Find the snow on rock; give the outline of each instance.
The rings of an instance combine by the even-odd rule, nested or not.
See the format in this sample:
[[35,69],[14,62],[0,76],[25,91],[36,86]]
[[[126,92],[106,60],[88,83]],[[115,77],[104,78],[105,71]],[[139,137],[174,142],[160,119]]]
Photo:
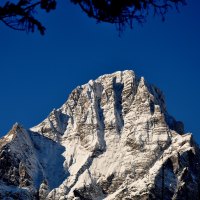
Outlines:
[[18,194],[18,199],[39,199],[66,200],[84,199],[88,200],[149,199],[199,199],[200,187],[200,168],[199,164],[200,158],[199,149],[191,134],[185,134],[182,122],[177,121],[168,114],[163,93],[156,87],[147,83],[144,78],[137,78],[133,71],[127,70],[101,76],[95,80],[91,80],[86,84],[78,87],[70,94],[68,99],[61,108],[53,110],[45,120],[28,131],[16,124],[10,132],[0,140],[0,198],[13,197]]
[[[14,198],[15,196],[21,199],[38,199],[38,190],[43,181],[45,181],[50,189],[52,189],[59,186],[68,175],[68,171],[63,166],[64,158],[62,154],[65,150],[65,148],[59,144],[39,134],[28,131],[18,124],[15,124],[11,130],[8,135],[13,135],[12,140],[10,140],[5,145],[5,138],[5,137],[0,140],[0,144],[4,144],[1,148],[0,155],[0,178],[1,176],[0,188],[7,188],[4,192],[0,192],[1,197],[9,197]],[[12,186],[10,192],[8,186]],[[27,198],[22,196],[27,195]]]

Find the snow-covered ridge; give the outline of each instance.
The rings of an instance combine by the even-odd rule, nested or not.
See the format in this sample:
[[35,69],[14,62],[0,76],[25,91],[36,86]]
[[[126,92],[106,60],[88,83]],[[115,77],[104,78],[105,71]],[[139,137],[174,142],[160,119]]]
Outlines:
[[[192,134],[185,134],[183,124],[177,121],[167,113],[166,106],[163,93],[156,87],[146,83],[143,77],[138,79],[132,70],[127,70],[101,76],[95,80],[90,80],[87,84],[77,87],[69,96],[68,100],[58,109],[54,109],[43,122],[27,131],[22,128],[16,128],[0,141],[0,158],[4,161],[9,158],[10,163],[6,168],[9,174],[0,166],[0,175],[4,176],[0,183],[0,193],[3,199],[7,193],[12,197],[17,194],[22,199],[85,199],[89,200],[100,199],[182,199],[186,193],[193,199],[198,199],[199,185],[199,150],[192,138]],[[18,140],[20,134],[23,139]],[[20,155],[14,160],[16,154]],[[22,149],[17,148],[21,145]]]

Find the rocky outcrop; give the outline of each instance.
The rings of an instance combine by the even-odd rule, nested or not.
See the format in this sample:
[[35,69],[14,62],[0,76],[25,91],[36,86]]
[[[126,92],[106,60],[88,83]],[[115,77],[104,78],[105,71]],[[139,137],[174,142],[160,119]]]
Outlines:
[[19,125],[15,125],[11,131],[0,141],[0,178],[0,190],[1,198],[10,197],[14,199],[13,195],[20,195],[17,199],[48,199],[57,200],[84,199],[88,200],[139,199],[194,199],[199,199],[200,187],[200,152],[198,146],[194,141],[191,134],[184,132],[183,123],[176,120],[167,113],[164,95],[157,87],[147,84],[143,77],[139,78],[135,76],[134,71],[124,71],[102,76],[95,80],[91,80],[86,84],[76,88],[70,95],[67,101],[61,108],[53,110],[43,122],[29,130],[25,130]]
[[64,157],[62,156],[62,152],[64,152],[65,148],[59,144],[39,134],[28,131],[18,124],[15,124],[12,129],[5,137],[0,140],[1,149],[0,150],[0,199],[8,198],[19,199],[38,199],[38,193],[43,184],[44,179],[49,185],[50,189],[52,189],[60,185],[67,176],[67,172],[62,165],[64,161]]

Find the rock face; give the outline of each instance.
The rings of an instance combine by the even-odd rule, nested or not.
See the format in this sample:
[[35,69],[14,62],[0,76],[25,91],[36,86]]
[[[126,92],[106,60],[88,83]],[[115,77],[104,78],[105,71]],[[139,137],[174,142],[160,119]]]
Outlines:
[[184,133],[183,123],[177,121],[167,113],[164,97],[162,93],[157,87],[147,84],[143,78],[137,78],[133,71],[124,71],[102,76],[97,79],[74,89],[65,104],[61,108],[52,111],[43,122],[29,130],[25,130],[21,125],[15,124],[10,132],[0,140],[0,199],[19,199],[28,200],[32,199],[67,200],[121,200],[145,200],[149,199],[176,200],[200,199],[200,151],[198,146],[194,141],[191,134]]

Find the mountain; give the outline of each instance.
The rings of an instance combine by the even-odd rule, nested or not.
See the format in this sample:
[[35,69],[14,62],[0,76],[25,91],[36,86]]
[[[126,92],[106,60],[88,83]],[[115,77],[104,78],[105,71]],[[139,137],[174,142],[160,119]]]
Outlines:
[[0,140],[0,199],[35,200],[35,199],[60,200],[137,200],[158,199],[162,200],[195,200],[200,199],[200,150],[190,133],[185,133],[183,123],[176,120],[168,114],[163,93],[156,87],[147,83],[143,78],[137,78],[133,71],[128,70],[101,76],[95,80],[90,80],[87,84],[80,86],[73,90],[68,99],[61,108],[53,110],[45,120],[38,125],[27,130],[19,124],[15,124],[9,133]]

